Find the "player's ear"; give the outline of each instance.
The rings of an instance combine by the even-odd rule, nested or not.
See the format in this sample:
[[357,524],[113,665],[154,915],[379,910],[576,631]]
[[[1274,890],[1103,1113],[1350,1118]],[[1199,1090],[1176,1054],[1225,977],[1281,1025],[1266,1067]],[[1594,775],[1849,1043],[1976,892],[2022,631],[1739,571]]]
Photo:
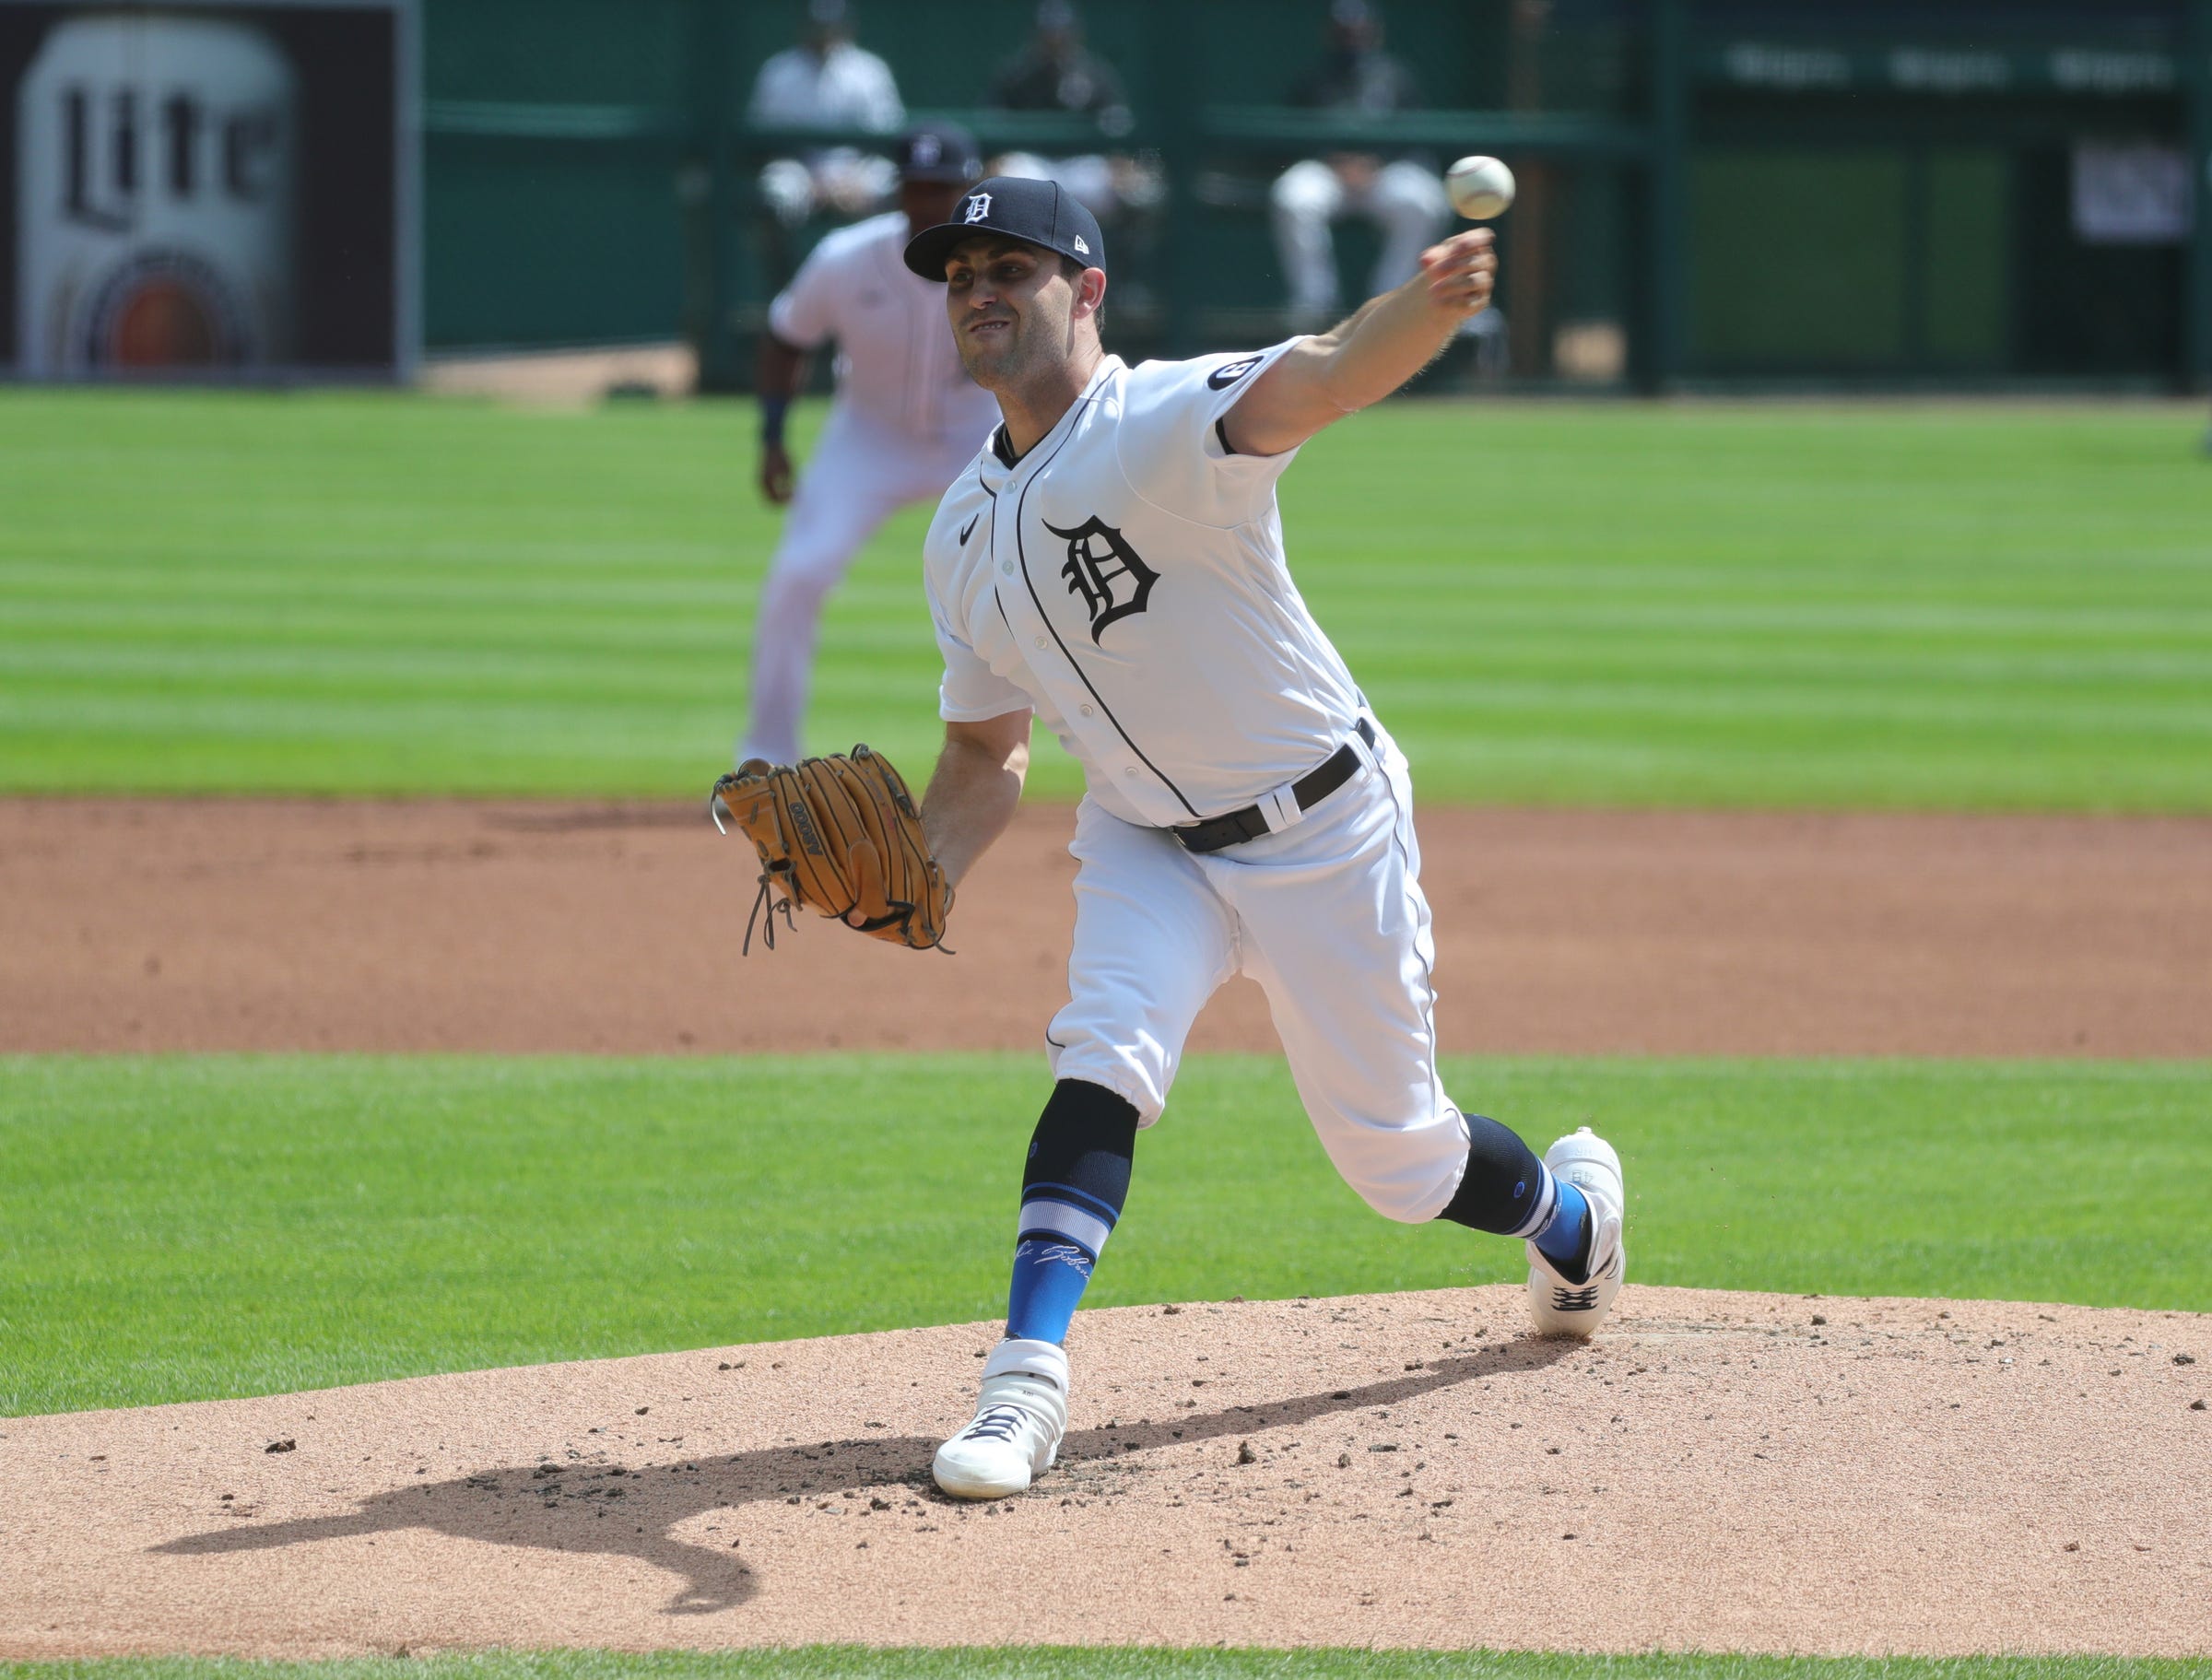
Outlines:
[[1078,318],[1095,314],[1101,306],[1107,285],[1107,276],[1103,271],[1096,268],[1085,268],[1077,279],[1077,295],[1074,313]]

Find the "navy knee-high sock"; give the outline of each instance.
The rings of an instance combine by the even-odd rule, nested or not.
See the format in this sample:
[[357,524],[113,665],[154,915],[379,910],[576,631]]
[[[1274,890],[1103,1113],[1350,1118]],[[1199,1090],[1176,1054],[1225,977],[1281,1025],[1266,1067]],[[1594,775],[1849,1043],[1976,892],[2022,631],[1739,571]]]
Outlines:
[[1029,1147],[1009,1297],[1006,1336],[1060,1343],[1127,1196],[1138,1117],[1136,1109],[1116,1094],[1086,1081],[1060,1080],[1041,1116]]
[[1479,1115],[1467,1115],[1470,1138],[1467,1162],[1453,1199],[1438,1216],[1488,1232],[1529,1239],[1568,1275],[1574,1276],[1586,1260],[1591,1235],[1588,1203],[1577,1187],[1555,1177],[1518,1135],[1498,1122]]

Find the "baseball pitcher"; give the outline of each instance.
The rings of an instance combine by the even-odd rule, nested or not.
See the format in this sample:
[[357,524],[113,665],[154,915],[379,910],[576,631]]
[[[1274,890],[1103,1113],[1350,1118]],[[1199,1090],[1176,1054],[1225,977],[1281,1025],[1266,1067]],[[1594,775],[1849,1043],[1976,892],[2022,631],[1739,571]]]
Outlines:
[[1437,1071],[1430,910],[1422,892],[1407,763],[1297,592],[1286,560],[1275,485],[1307,439],[1404,384],[1489,300],[1496,264],[1488,230],[1467,231],[1427,250],[1416,277],[1369,302],[1331,331],[1254,352],[1129,367],[1100,347],[1109,262],[1098,223],[1053,182],[994,176],[904,247],[907,266],[938,284],[961,362],[997,403],[1002,424],[946,494],[925,540],[925,589],[943,657],[944,747],[917,814],[931,872],[900,894],[833,892],[816,905],[880,936],[924,946],[941,934],[952,890],[1011,819],[1023,786],[1033,718],[1041,718],[1082,765],[1088,788],[1076,817],[1077,908],[1067,1002],[1046,1030],[1055,1084],[1026,1152],[1006,1335],[986,1359],[975,1417],[935,1454],[935,1479],[952,1496],[983,1499],[1019,1492],[1053,1463],[1068,1417],[1067,1327],[1128,1196],[1136,1135],[1161,1117],[1191,1025],[1211,993],[1235,973],[1264,987],[1301,1099],[1334,1165],[1371,1207],[1399,1222],[1443,1219],[1526,1242],[1529,1307],[1539,1333],[1589,1335],[1606,1315],[1625,1275],[1623,1176],[1616,1151],[1584,1127],[1537,1157],[1511,1129],[1454,1104]]

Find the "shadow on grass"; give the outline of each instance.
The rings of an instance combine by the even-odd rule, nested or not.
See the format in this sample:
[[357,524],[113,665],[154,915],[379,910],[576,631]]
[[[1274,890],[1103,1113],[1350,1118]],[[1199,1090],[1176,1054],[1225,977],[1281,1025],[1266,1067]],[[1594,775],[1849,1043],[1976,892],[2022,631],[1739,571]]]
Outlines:
[[[840,1439],[633,1468],[583,1463],[501,1466],[445,1482],[401,1486],[369,1498],[349,1514],[194,1533],[148,1548],[158,1555],[205,1557],[420,1529],[500,1545],[632,1557],[679,1577],[686,1583],[665,1607],[666,1615],[711,1614],[742,1605],[759,1590],[755,1568],[724,1553],[673,1538],[675,1529],[706,1513],[771,1501],[794,1502],[902,1485],[928,1502],[949,1505],[929,1478],[935,1439],[909,1436]],[[1061,1466],[1109,1460],[1121,1463],[1149,1450],[1206,1441],[1409,1400],[1481,1378],[1546,1367],[1585,1344],[1529,1339],[1439,1360],[1400,1378],[1219,1411],[1075,1432],[1062,1443]],[[1054,1495],[1049,1481],[1035,1498]]]

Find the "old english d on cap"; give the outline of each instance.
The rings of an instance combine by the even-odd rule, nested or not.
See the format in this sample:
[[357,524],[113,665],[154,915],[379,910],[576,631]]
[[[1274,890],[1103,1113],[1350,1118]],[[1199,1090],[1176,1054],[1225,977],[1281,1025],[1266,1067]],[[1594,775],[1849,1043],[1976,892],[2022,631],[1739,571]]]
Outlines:
[[996,233],[1029,242],[1072,258],[1089,268],[1105,269],[1103,241],[1097,220],[1080,203],[1053,182],[995,175],[981,181],[957,203],[950,221],[915,234],[904,250],[906,266],[927,280],[943,282],[946,256],[961,241],[981,233]]

